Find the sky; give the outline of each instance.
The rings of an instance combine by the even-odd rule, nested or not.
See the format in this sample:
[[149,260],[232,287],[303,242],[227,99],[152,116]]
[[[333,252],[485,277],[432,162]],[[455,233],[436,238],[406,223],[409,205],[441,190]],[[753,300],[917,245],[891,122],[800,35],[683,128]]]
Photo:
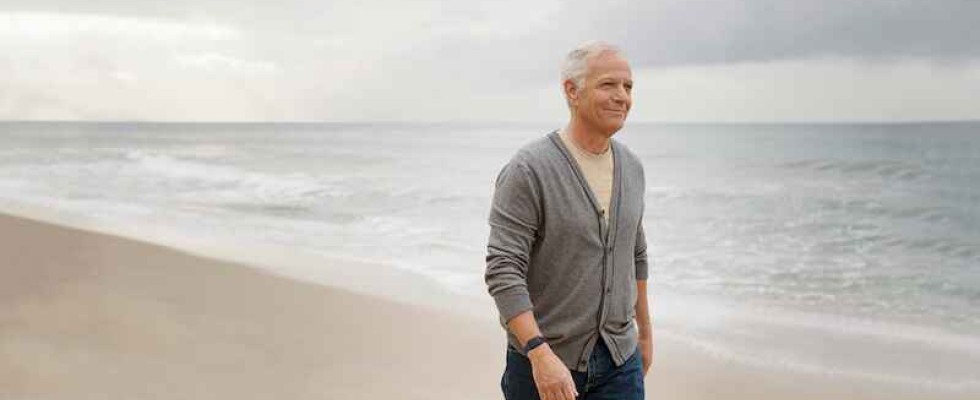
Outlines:
[[284,0],[263,2],[252,0],[0,0],[0,120],[240,121],[398,121],[553,122],[568,119],[558,70],[568,50],[587,40],[606,40],[621,47],[631,62],[635,84],[631,121],[666,122],[906,121],[980,119],[980,0],[691,0],[601,1],[515,0],[473,1],[459,0]]

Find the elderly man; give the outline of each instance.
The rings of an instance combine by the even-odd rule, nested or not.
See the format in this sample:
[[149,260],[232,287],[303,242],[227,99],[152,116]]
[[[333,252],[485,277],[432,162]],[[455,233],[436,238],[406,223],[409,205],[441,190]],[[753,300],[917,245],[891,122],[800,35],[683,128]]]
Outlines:
[[560,400],[585,399],[643,399],[644,391],[643,379],[652,361],[652,327],[649,316],[646,291],[647,267],[646,246],[642,221],[644,206],[644,173],[639,159],[611,136],[621,129],[631,107],[632,76],[628,62],[617,48],[602,42],[589,42],[570,52],[562,68],[563,91],[571,113],[567,126],[521,148],[498,175],[489,219],[490,227],[485,281],[500,313],[500,320],[508,336],[507,363],[500,385],[507,400],[528,399]]

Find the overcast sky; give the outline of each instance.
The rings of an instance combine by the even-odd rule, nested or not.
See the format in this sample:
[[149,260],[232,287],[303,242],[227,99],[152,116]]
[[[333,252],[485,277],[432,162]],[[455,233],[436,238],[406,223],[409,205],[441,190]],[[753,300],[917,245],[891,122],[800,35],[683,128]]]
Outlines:
[[567,117],[557,72],[563,55],[574,45],[590,39],[606,39],[623,47],[632,63],[636,84],[632,121],[880,121],[980,119],[980,0],[739,0],[556,1],[506,0],[484,1],[444,0],[275,1],[235,0],[0,0],[0,119],[214,121],[562,121]]

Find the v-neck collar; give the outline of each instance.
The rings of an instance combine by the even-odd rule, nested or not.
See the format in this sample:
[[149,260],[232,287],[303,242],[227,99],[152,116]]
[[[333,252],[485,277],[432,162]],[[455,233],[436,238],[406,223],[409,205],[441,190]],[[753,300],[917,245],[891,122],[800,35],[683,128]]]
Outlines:
[[[615,228],[617,220],[621,187],[621,160],[620,160],[618,144],[614,141],[610,139],[610,149],[613,159],[613,177],[612,194],[610,200],[608,224],[602,213],[602,209],[593,190],[586,179],[584,174],[571,152],[572,150],[567,148],[559,135],[559,131],[555,130],[548,135],[551,140],[562,153],[586,194],[598,219],[602,238],[608,243],[614,243],[615,237]],[[613,232],[612,236],[609,232]]]

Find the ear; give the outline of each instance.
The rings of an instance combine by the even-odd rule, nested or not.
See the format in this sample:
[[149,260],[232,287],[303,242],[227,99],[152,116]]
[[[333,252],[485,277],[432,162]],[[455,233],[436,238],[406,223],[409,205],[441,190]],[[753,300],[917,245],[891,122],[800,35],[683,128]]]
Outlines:
[[563,83],[563,88],[566,99],[570,105],[574,105],[577,101],[579,95],[577,86],[575,84],[572,80],[565,80]]

